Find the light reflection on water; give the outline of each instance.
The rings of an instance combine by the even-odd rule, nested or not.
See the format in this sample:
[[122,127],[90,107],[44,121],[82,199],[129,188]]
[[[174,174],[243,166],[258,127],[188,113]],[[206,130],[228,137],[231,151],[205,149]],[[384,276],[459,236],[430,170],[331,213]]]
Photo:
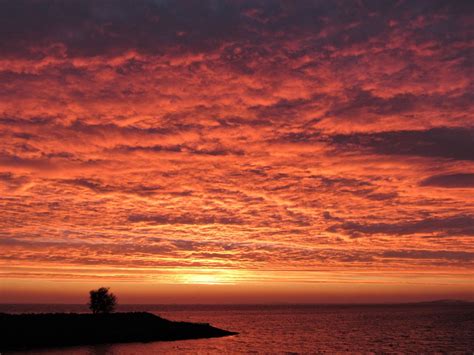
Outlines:
[[[179,306],[145,305],[147,306],[122,306],[120,311],[150,311],[167,319],[209,323],[217,327],[239,332],[239,335],[221,338],[166,342],[118,344],[110,344],[28,352],[36,354],[66,354],[81,355],[178,353],[208,354],[219,353],[296,353],[387,352],[419,353],[424,352],[472,353],[474,349],[474,305],[453,305],[331,306],[315,305],[309,306]],[[35,312],[77,312],[86,311],[84,306],[64,306],[41,305],[16,307],[1,305],[0,311]]]

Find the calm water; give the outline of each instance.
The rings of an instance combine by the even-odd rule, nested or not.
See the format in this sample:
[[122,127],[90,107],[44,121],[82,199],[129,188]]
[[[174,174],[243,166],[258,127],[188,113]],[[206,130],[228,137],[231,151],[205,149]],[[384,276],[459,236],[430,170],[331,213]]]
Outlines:
[[[293,306],[165,306],[161,305],[147,306],[122,306],[120,311],[149,311],[169,319],[198,322],[207,322],[221,328],[239,332],[239,335],[224,338],[165,342],[120,344],[67,348],[30,352],[36,354],[75,354],[79,355],[100,354],[152,354],[191,353],[195,354],[234,353],[313,353],[376,352],[431,353],[435,352],[454,353],[474,353],[474,305],[368,305],[337,306],[333,305]],[[0,312],[76,312],[87,311],[84,306],[72,306],[30,305],[14,306],[0,305]]]

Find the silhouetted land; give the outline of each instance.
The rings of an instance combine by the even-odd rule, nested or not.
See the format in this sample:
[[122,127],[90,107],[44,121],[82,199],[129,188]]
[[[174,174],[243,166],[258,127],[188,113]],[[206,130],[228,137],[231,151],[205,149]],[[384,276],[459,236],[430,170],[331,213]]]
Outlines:
[[0,350],[17,349],[28,349],[44,347],[56,347],[105,343],[167,341],[204,338],[220,337],[238,334],[236,333],[216,328],[204,323],[194,323],[170,321],[146,312],[137,312],[135,313],[89,314],[62,313],[40,314],[0,314],[0,331],[1,337]]
[[441,299],[439,300],[438,300],[418,302],[418,304],[425,305],[467,305],[474,304],[474,302],[462,300],[452,299]]

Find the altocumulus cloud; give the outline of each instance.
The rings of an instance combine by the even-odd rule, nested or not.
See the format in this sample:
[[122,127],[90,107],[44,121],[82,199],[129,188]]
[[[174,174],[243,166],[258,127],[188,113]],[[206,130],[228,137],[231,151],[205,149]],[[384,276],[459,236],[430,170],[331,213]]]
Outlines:
[[[126,266],[122,279],[143,280],[168,274],[171,267],[252,270],[291,270],[302,273],[322,268],[336,274],[350,266],[355,274],[369,270],[383,276],[386,268],[416,273],[421,270],[442,271],[454,275],[472,253],[473,199],[464,189],[473,188],[474,139],[472,61],[472,1],[296,1],[160,1],[154,0],[16,1],[0,0],[0,79],[4,84],[0,91],[0,238],[8,250],[0,256],[1,267],[31,262],[31,275],[63,275],[65,266],[78,268],[69,278],[95,277],[93,265]],[[10,274],[28,278],[28,270]]]

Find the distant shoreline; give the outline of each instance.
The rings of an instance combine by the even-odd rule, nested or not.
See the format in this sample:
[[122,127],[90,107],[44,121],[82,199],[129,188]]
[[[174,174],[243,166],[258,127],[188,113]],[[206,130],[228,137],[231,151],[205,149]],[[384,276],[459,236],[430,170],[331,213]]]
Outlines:
[[174,322],[146,312],[126,312],[128,313],[94,314],[62,313],[14,314],[0,313],[0,332],[2,336],[2,341],[0,345],[0,350],[19,350],[88,345],[108,343],[149,342],[158,341],[169,341],[221,337],[238,334],[238,333],[220,329],[204,323]]
[[[474,300],[442,299],[437,300],[416,301],[410,302],[352,302],[330,303],[319,302],[311,303],[284,302],[266,303],[121,303],[118,309],[136,306],[137,307],[155,306],[172,307],[187,307],[200,306],[204,307],[208,306],[225,307],[236,306],[234,307],[247,306],[262,306],[266,307],[271,306],[384,306],[413,305],[436,304],[444,305],[457,304],[474,304]],[[43,302],[39,303],[31,302],[11,303],[13,302],[0,302],[0,306],[9,306],[14,305],[23,306],[32,305],[30,306],[53,305],[68,306],[83,307],[88,310],[87,306],[83,303],[65,303]]]

